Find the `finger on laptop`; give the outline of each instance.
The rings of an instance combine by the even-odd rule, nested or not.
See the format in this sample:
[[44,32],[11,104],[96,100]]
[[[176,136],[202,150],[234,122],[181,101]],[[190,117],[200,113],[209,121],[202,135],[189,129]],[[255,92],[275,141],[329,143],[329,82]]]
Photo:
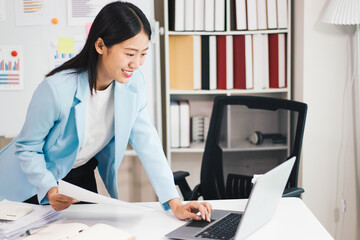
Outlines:
[[207,218],[206,216],[207,221],[209,221],[210,223],[211,213],[213,210],[211,204],[207,202],[202,202],[201,204],[205,207],[207,211],[207,216],[206,214]]

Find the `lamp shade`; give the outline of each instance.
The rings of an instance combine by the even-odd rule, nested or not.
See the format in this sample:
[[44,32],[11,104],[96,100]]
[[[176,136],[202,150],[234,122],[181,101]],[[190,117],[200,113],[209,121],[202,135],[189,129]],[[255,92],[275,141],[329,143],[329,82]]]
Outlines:
[[328,23],[332,24],[351,25],[355,25],[360,24],[360,0],[330,0],[329,4],[326,9],[324,13],[322,21]]

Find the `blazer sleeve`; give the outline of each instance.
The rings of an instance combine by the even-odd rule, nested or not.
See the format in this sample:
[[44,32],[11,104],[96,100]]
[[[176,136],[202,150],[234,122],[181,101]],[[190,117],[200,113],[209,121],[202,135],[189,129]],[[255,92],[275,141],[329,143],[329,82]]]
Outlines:
[[146,98],[145,82],[143,76],[142,77],[139,86],[139,103],[140,105],[139,110],[131,131],[129,142],[138,155],[149,178],[163,208],[166,210],[170,209],[168,201],[174,198],[179,198],[179,196],[174,183],[173,175],[164,153],[160,139],[156,130],[149,119]]
[[44,152],[43,148],[48,134],[50,130],[56,123],[59,118],[60,106],[59,99],[55,90],[49,79],[45,79],[38,87],[35,91],[29,105],[24,125],[15,143],[16,147],[15,155],[18,157],[21,169],[27,176],[29,182],[36,187],[39,201],[42,204],[48,203],[48,199],[45,196],[50,188],[57,185],[55,177],[47,168],[44,156]]

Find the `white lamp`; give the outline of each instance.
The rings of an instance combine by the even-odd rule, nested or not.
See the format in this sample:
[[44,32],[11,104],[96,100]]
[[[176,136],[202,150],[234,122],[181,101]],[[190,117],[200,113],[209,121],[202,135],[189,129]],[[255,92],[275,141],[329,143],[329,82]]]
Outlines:
[[[360,64],[360,0],[330,0],[329,4],[323,16],[322,21],[326,23],[341,25],[356,25],[355,39],[354,50],[354,73],[357,72],[357,76],[354,74],[355,80],[350,82],[354,83],[355,88],[353,89],[354,97],[354,109],[356,137],[355,147],[357,156],[356,157],[357,167],[359,168],[360,162],[360,151],[359,147],[360,141]],[[342,202],[343,212],[345,211],[346,207],[345,199],[343,197]],[[346,167],[346,156],[344,161],[344,179],[346,175],[345,172]],[[360,180],[357,176],[357,180],[360,185]],[[360,175],[360,169],[358,169],[358,176]],[[341,238],[342,236],[342,229],[341,230]],[[345,178],[343,183],[345,185]]]
[[[357,144],[360,144],[360,64],[360,4],[360,0],[330,0],[329,4],[326,9],[323,16],[322,21],[326,23],[341,25],[356,25],[355,39],[354,50],[354,74],[357,70],[357,78],[354,82],[355,88],[354,87],[355,107],[355,120],[357,140]],[[358,159],[360,159],[360,150],[357,148],[358,154]]]
[[360,1],[358,0],[331,0],[325,12],[322,21],[328,23],[332,24],[347,25],[359,25],[360,23]]

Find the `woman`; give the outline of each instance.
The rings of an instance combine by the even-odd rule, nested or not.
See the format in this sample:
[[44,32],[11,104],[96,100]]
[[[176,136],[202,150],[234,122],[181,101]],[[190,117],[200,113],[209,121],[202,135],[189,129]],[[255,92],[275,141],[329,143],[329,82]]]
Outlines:
[[200,212],[203,219],[210,220],[211,206],[207,203],[192,202],[182,205],[174,185],[172,173],[169,167],[156,131],[148,119],[145,95],[145,83],[143,75],[138,69],[144,62],[151,34],[150,24],[141,10],[132,4],[118,1],[107,5],[100,11],[93,23],[84,47],[77,56],[47,74],[45,79],[37,88],[30,103],[23,129],[13,141],[0,152],[0,199],[31,202],[48,203],[56,210],[64,210],[78,200],[58,194],[57,181],[63,179],[79,186],[96,192],[96,184],[93,172],[97,165],[103,181],[111,197],[118,199],[117,172],[129,141],[138,154],[162,205],[165,210],[171,208],[175,216],[180,219],[202,219],[193,212]]

